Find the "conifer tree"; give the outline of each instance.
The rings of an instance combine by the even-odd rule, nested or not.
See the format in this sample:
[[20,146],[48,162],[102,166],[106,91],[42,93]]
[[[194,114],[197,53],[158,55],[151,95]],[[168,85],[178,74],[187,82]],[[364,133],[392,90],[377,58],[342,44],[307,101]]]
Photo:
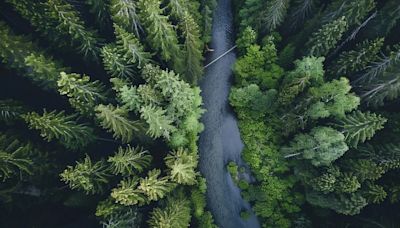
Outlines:
[[139,15],[147,33],[147,40],[152,48],[160,53],[162,59],[172,64],[169,66],[176,71],[181,72],[183,71],[181,62],[182,54],[179,44],[176,32],[173,27],[173,25],[169,22],[168,17],[164,15],[164,10],[161,6],[161,0],[138,0],[138,8],[141,10]]
[[118,187],[113,189],[111,193],[111,197],[114,198],[117,203],[127,206],[134,205],[143,205],[149,203],[150,200],[148,199],[142,190],[137,188],[139,183],[139,179],[137,177],[133,177],[133,178],[126,179],[121,181]]
[[20,102],[9,99],[5,99],[7,100],[0,100],[0,122],[1,122],[5,124],[9,124],[13,122],[15,120],[19,119],[21,115],[27,112],[27,109]]
[[89,76],[85,75],[82,76],[74,73],[68,74],[61,72],[58,82],[59,91],[61,95],[66,95],[69,99],[70,105],[81,113],[85,115],[93,115],[95,106],[99,103],[106,100],[105,86],[101,82],[97,81],[90,82]]
[[166,206],[161,208],[157,207],[151,212],[151,216],[148,222],[150,227],[153,228],[162,228],[160,227],[171,228],[175,227],[178,228],[184,228],[189,226],[190,218],[191,218],[190,211],[190,202],[184,198],[181,197],[177,198],[171,198],[167,200]]
[[202,36],[201,36],[204,43],[209,43],[211,40],[212,25],[213,13],[215,8],[217,4],[217,0],[202,0],[201,2],[200,9],[200,13],[202,16],[202,24],[201,26]]
[[377,60],[378,55],[384,43],[384,38],[378,38],[371,41],[367,40],[360,43],[356,46],[354,50],[346,51],[340,54],[339,58],[331,64],[332,67],[330,71],[333,75],[339,76],[344,75],[351,76],[352,73],[360,71],[366,69],[368,64]]
[[128,64],[134,64],[138,66],[140,68],[142,67],[146,64],[150,62],[151,58],[151,54],[145,51],[144,48],[138,39],[132,34],[128,32],[121,27],[116,24],[114,24],[116,38],[117,48],[118,52],[126,59]]
[[367,140],[372,138],[376,131],[382,129],[386,121],[386,119],[380,116],[373,113],[367,112],[365,113],[358,111],[353,112],[353,113],[346,115],[346,117],[337,121],[333,126],[339,129],[345,136],[346,143],[351,147],[357,147],[358,143],[363,143]]
[[124,109],[119,107],[115,107],[111,104],[107,105],[100,104],[95,109],[97,118],[100,122],[101,126],[108,131],[113,133],[114,138],[119,139],[126,143],[128,143],[133,140],[134,134],[141,130],[141,124],[137,121],[133,121],[128,118],[128,111]]
[[143,150],[142,148],[138,147],[134,148],[129,145],[125,148],[121,147],[118,148],[118,152],[115,153],[115,155],[108,158],[108,162],[110,162],[114,174],[132,175],[136,172],[141,172],[151,164],[152,157],[147,150]]
[[312,34],[305,46],[306,46],[306,51],[307,55],[310,55],[318,57],[327,55],[331,49],[333,49],[338,42],[342,37],[343,33],[347,30],[347,23],[345,17],[341,17],[325,25],[320,29]]
[[157,138],[162,136],[166,138],[167,139],[169,139],[171,133],[175,131],[177,129],[172,125],[173,121],[166,115],[166,111],[161,108],[157,107],[149,106],[145,106],[140,109],[141,114],[141,118],[145,120],[147,123],[149,127],[147,133],[149,135],[152,137]]
[[96,21],[95,21],[97,25],[101,28],[106,26],[110,24],[108,9],[108,0],[85,0],[86,6],[87,4],[90,8],[90,12],[95,15]]
[[272,0],[267,2],[265,13],[265,17],[263,20],[267,27],[263,30],[271,31],[275,30],[283,21],[284,20],[287,13],[287,10],[289,7],[290,0]]
[[108,168],[103,160],[98,161],[93,163],[91,159],[87,154],[82,162],[77,161],[75,166],[69,166],[60,174],[61,180],[68,184],[72,189],[84,190],[86,194],[90,194],[101,193],[103,190],[104,185],[108,183],[108,177],[110,176]]
[[195,170],[197,166],[197,162],[198,158],[197,158],[196,154],[191,154],[187,151],[181,148],[172,152],[164,158],[166,164],[169,169],[169,174],[172,180],[177,183],[180,184],[192,185],[196,183],[196,178],[197,174]]
[[125,78],[132,78],[135,72],[135,68],[133,64],[129,64],[128,61],[123,54],[119,53],[118,48],[113,44],[108,44],[103,47],[101,51],[101,55],[103,62],[104,67],[108,74],[109,73],[112,77]]
[[140,35],[142,31],[141,20],[140,22],[138,12],[137,6],[137,2],[128,0],[111,0],[110,5],[110,14],[111,12],[113,22],[119,26],[130,32],[134,32],[137,37],[140,37]]
[[28,156],[31,150],[33,149],[31,144],[25,144],[16,139],[5,134],[0,134],[0,180],[4,182],[5,181],[10,178],[16,176],[20,178],[25,174],[29,175],[33,174],[33,161]]
[[35,112],[31,112],[26,114],[23,114],[22,117],[29,126],[30,129],[35,129],[40,131],[40,135],[47,141],[57,140],[68,149],[78,150],[83,148],[94,140],[93,129],[86,124],[77,123],[76,119],[77,115],[66,115],[63,111],[59,112],[53,111],[48,113],[45,109],[42,115]]
[[138,188],[139,190],[143,191],[145,195],[147,195],[148,200],[153,201],[161,199],[165,197],[167,193],[168,193],[174,189],[176,185],[173,183],[169,182],[168,177],[162,177],[160,178],[161,171],[157,169],[154,169],[149,171],[147,176],[145,178],[141,178]]

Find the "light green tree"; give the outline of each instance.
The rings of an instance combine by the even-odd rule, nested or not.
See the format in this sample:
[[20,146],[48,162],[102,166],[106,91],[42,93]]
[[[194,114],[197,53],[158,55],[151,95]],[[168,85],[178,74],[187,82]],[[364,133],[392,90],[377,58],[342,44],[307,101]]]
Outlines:
[[114,174],[131,175],[142,172],[146,168],[149,166],[152,159],[152,157],[147,150],[143,150],[142,148],[138,147],[134,148],[129,145],[125,148],[119,147],[115,155],[108,158],[108,162],[111,163],[111,167]]

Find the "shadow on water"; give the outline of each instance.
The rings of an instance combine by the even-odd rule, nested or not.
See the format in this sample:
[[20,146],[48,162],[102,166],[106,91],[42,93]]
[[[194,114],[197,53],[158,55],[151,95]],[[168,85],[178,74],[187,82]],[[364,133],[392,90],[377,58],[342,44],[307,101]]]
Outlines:
[[[208,67],[201,83],[202,95],[204,103],[204,107],[208,111],[202,116],[202,121],[205,125],[205,129],[200,136],[199,146],[200,150],[200,171],[207,180],[207,202],[217,225],[222,228],[255,228],[260,227],[257,218],[253,215],[247,220],[240,219],[240,211],[250,209],[250,205],[241,198],[240,191],[233,182],[226,168],[226,164],[230,161],[234,161],[240,165],[245,165],[241,158],[241,152],[243,148],[243,144],[241,140],[236,118],[229,104],[228,98],[230,89],[232,85],[232,65],[235,61],[236,57],[235,52],[231,52],[209,67]],[[215,49],[208,57],[209,62],[222,54],[233,46],[235,37],[233,23],[232,7],[231,0],[219,0],[217,8],[214,15],[211,48]]]

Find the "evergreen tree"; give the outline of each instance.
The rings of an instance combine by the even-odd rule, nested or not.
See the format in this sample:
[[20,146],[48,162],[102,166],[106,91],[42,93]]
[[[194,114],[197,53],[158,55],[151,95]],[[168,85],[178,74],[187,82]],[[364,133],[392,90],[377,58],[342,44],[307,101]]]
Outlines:
[[366,69],[368,64],[377,60],[377,55],[380,51],[384,43],[384,38],[378,38],[371,41],[366,40],[361,43],[357,44],[356,49],[352,50],[341,53],[338,59],[331,64],[332,69],[330,70],[331,74],[338,76],[345,75],[351,76],[352,73],[360,71]]
[[149,62],[150,62],[151,58],[151,54],[145,51],[144,48],[138,39],[132,34],[128,32],[121,27],[116,24],[114,24],[116,38],[117,48],[118,52],[125,58],[128,64],[134,64],[136,65],[140,68]]
[[369,183],[368,188],[365,193],[366,197],[366,198],[368,201],[369,202],[378,204],[384,201],[387,195],[387,194],[383,187],[375,184],[370,184]]
[[217,5],[217,1],[215,0],[202,0],[201,3],[200,9],[200,13],[202,16],[202,24],[201,26],[202,36],[201,36],[204,43],[209,43],[211,40],[212,27],[213,13]]
[[376,131],[382,129],[386,121],[386,119],[380,116],[373,113],[367,112],[365,113],[358,111],[353,112],[353,113],[346,115],[346,117],[337,121],[333,126],[339,129],[345,136],[346,143],[351,147],[357,147],[358,143],[363,143],[367,140],[372,138]]
[[104,105],[100,104],[95,108],[96,114],[97,119],[100,121],[100,125],[109,132],[113,132],[113,136],[117,139],[121,139],[123,142],[128,143],[132,141],[135,133],[141,130],[141,124],[137,121],[131,121],[128,117],[128,111],[124,109],[119,107],[115,107],[110,104],[108,105]]
[[115,155],[108,158],[108,162],[110,162],[114,174],[131,175],[135,174],[135,172],[141,172],[151,164],[152,157],[147,150],[143,150],[142,148],[138,147],[134,148],[129,145],[125,148],[121,147],[118,148],[118,152],[115,153]]
[[173,183],[169,182],[168,177],[162,177],[160,178],[161,171],[157,169],[154,169],[149,171],[147,177],[143,178],[141,178],[138,188],[139,190],[143,191],[144,194],[147,195],[148,200],[153,201],[161,199],[165,197],[168,193],[174,189],[176,185]]
[[42,137],[49,142],[53,140],[56,140],[69,149],[76,150],[82,149],[94,140],[93,129],[86,124],[79,123],[75,120],[78,115],[66,115],[63,111],[59,112],[53,111],[48,113],[45,109],[42,115],[32,112],[22,115],[22,117],[29,126],[30,129],[34,129],[39,130]]
[[101,54],[105,70],[113,77],[126,78],[132,78],[135,72],[135,68],[133,64],[128,63],[128,61],[123,54],[119,53],[119,51],[115,44],[108,44],[103,47],[101,51]]
[[62,180],[66,183],[73,189],[77,189],[82,190],[89,194],[99,193],[103,191],[104,185],[108,183],[108,179],[109,173],[108,168],[103,160],[98,161],[93,163],[91,159],[87,154],[82,162],[77,161],[75,166],[68,166],[60,175]]
[[0,134],[0,178],[3,182],[12,177],[16,176],[20,178],[25,174],[32,175],[33,173],[33,161],[27,156],[33,148],[31,144],[26,144],[22,143],[18,140],[5,134]]
[[166,165],[170,170],[169,171],[170,178],[175,182],[181,184],[192,185],[196,183],[196,178],[197,174],[195,170],[197,166],[197,162],[198,158],[197,158],[196,154],[191,154],[187,151],[181,148],[176,151],[171,152],[169,155],[164,158]]
[[317,127],[313,128],[309,134],[297,134],[290,144],[290,147],[282,149],[288,155],[284,156],[287,158],[300,155],[305,159],[311,160],[311,163],[315,166],[328,165],[340,157],[349,149],[345,142],[345,138],[343,134],[331,128],[327,127]]
[[90,8],[90,12],[95,15],[96,20],[95,21],[96,23],[100,28],[101,29],[106,26],[111,24],[110,23],[110,22],[108,10],[108,0],[85,0],[86,6],[87,4]]
[[264,30],[271,31],[275,30],[283,21],[284,20],[287,13],[287,10],[289,7],[290,0],[272,0],[267,2],[265,13],[265,18],[263,18],[263,23],[265,23],[266,27]]
[[0,122],[4,123],[5,124],[9,124],[13,122],[15,120],[19,119],[22,114],[26,113],[26,108],[20,102],[9,99],[5,99],[7,100],[0,100]]
[[139,181],[137,177],[133,177],[133,178],[122,180],[117,188],[112,189],[111,197],[114,198],[117,203],[127,206],[134,205],[142,205],[146,204],[150,201],[146,196],[142,190],[137,188]]
[[317,56],[317,57],[322,56],[326,56],[332,48],[333,49],[338,42],[342,37],[343,33],[347,30],[347,23],[345,17],[341,17],[330,23],[325,25],[320,29],[312,34],[308,41],[305,45],[306,49],[305,53],[308,55]]
[[139,18],[137,6],[137,2],[128,0],[111,0],[110,5],[110,14],[111,12],[113,22],[119,26],[130,32],[134,32],[137,37],[140,37],[142,30],[141,22]]
[[70,105],[81,113],[85,115],[93,115],[95,106],[99,103],[106,100],[105,86],[101,82],[97,81],[90,82],[89,76],[76,74],[75,73],[67,74],[65,72],[61,72],[58,82],[59,91],[61,95],[66,95],[69,99]]
[[190,211],[190,203],[187,199],[183,198],[173,198],[168,200],[165,207],[161,208],[156,208],[151,212],[151,216],[148,222],[150,227],[155,228],[184,228],[189,226],[190,218],[191,218]]
[[171,133],[175,131],[177,129],[172,125],[173,121],[166,115],[166,111],[161,108],[150,106],[143,106],[140,111],[141,113],[141,118],[145,120],[149,127],[147,133],[149,135],[154,138],[157,138],[162,136],[166,138],[167,139],[169,139]]
[[164,15],[164,10],[161,6],[161,0],[138,0],[138,8],[141,10],[139,15],[147,33],[147,40],[152,48],[160,53],[161,59],[170,63],[171,63],[170,67],[178,72],[182,72],[182,65],[181,61],[182,55],[179,44],[176,32],[173,27],[173,25],[169,22],[168,17]]

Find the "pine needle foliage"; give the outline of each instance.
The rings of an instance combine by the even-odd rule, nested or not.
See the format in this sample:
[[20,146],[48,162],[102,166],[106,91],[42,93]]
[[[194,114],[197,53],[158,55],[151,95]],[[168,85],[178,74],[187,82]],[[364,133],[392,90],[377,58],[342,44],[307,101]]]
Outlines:
[[338,122],[333,125],[340,130],[345,136],[346,143],[351,147],[357,147],[359,144],[371,139],[377,131],[383,129],[384,124],[386,123],[386,119],[379,115],[373,113],[367,112],[364,113],[359,111],[352,112],[354,113],[349,114],[343,119],[336,121]]
[[139,184],[138,189],[142,191],[146,194],[148,199],[152,201],[158,200],[163,198],[170,192],[174,189],[176,185],[168,180],[168,177],[160,177],[161,171],[158,169],[154,169],[149,171],[147,176],[146,177],[141,179]]
[[196,169],[198,161],[196,154],[192,154],[185,150],[181,148],[172,152],[164,158],[165,162],[167,166],[170,170],[169,171],[170,178],[174,181],[179,184],[193,185],[197,183],[196,179],[197,175]]
[[167,116],[166,115],[166,111],[161,108],[152,106],[145,106],[141,108],[141,118],[145,120],[149,127],[148,128],[147,134],[154,138],[157,138],[162,136],[168,139],[169,138],[171,133],[177,129],[172,125],[173,121]]
[[114,138],[119,139],[126,143],[132,142],[135,132],[139,132],[141,128],[141,124],[137,121],[133,121],[128,118],[128,111],[124,109],[119,107],[115,107],[111,104],[107,105],[100,104],[95,108],[96,114],[97,119],[100,121],[100,125],[109,132],[113,133]]
[[189,226],[190,218],[191,218],[190,213],[190,203],[187,199],[183,198],[173,198],[168,200],[165,207],[160,208],[156,208],[151,212],[151,216],[148,222],[151,228],[185,228]]
[[108,183],[108,179],[109,173],[108,168],[104,161],[102,160],[93,163],[91,159],[87,154],[82,162],[77,161],[75,166],[69,166],[60,174],[61,180],[68,184],[72,189],[84,190],[86,194],[90,194],[101,193],[103,190],[104,185]]
[[127,206],[134,205],[144,205],[148,203],[149,203],[149,201],[143,191],[137,188],[138,184],[139,184],[139,180],[137,177],[133,177],[133,178],[122,180],[117,188],[114,188],[111,193],[111,197],[114,198],[117,203]]
[[119,26],[130,32],[134,32],[137,37],[140,37],[141,31],[142,33],[142,28],[138,13],[137,5],[137,1],[125,0],[111,0],[110,3],[110,14],[111,12],[113,22]]
[[133,64],[129,64],[127,59],[125,58],[123,54],[119,53],[119,51],[116,45],[114,44],[109,44],[102,47],[101,51],[101,55],[103,62],[104,67],[108,74],[109,73],[112,77],[125,78],[132,78],[135,72],[135,68]]
[[152,158],[148,151],[138,147],[134,148],[129,145],[125,148],[119,147],[115,155],[108,158],[108,162],[110,162],[114,174],[131,175],[142,172],[146,168],[150,165]]
[[21,102],[15,101],[11,99],[8,99],[4,100],[0,100],[0,121],[6,124],[9,124],[16,120],[20,118],[21,115],[27,112],[27,109],[26,109]]
[[60,72],[60,77],[58,81],[59,93],[67,96],[72,107],[73,107],[81,113],[85,115],[93,115],[95,106],[100,103],[106,100],[106,96],[105,87],[101,82],[97,81],[90,81],[90,77],[86,75],[81,75],[74,73],[68,74],[64,72]]
[[55,140],[57,141],[69,149],[76,150],[82,149],[94,140],[93,129],[86,124],[82,124],[76,121],[77,116],[76,114],[70,115],[66,115],[64,111],[59,112],[53,111],[48,113],[45,109],[42,115],[35,112],[32,112],[22,115],[22,117],[29,126],[30,129],[35,129],[40,131],[40,135],[48,142]]

